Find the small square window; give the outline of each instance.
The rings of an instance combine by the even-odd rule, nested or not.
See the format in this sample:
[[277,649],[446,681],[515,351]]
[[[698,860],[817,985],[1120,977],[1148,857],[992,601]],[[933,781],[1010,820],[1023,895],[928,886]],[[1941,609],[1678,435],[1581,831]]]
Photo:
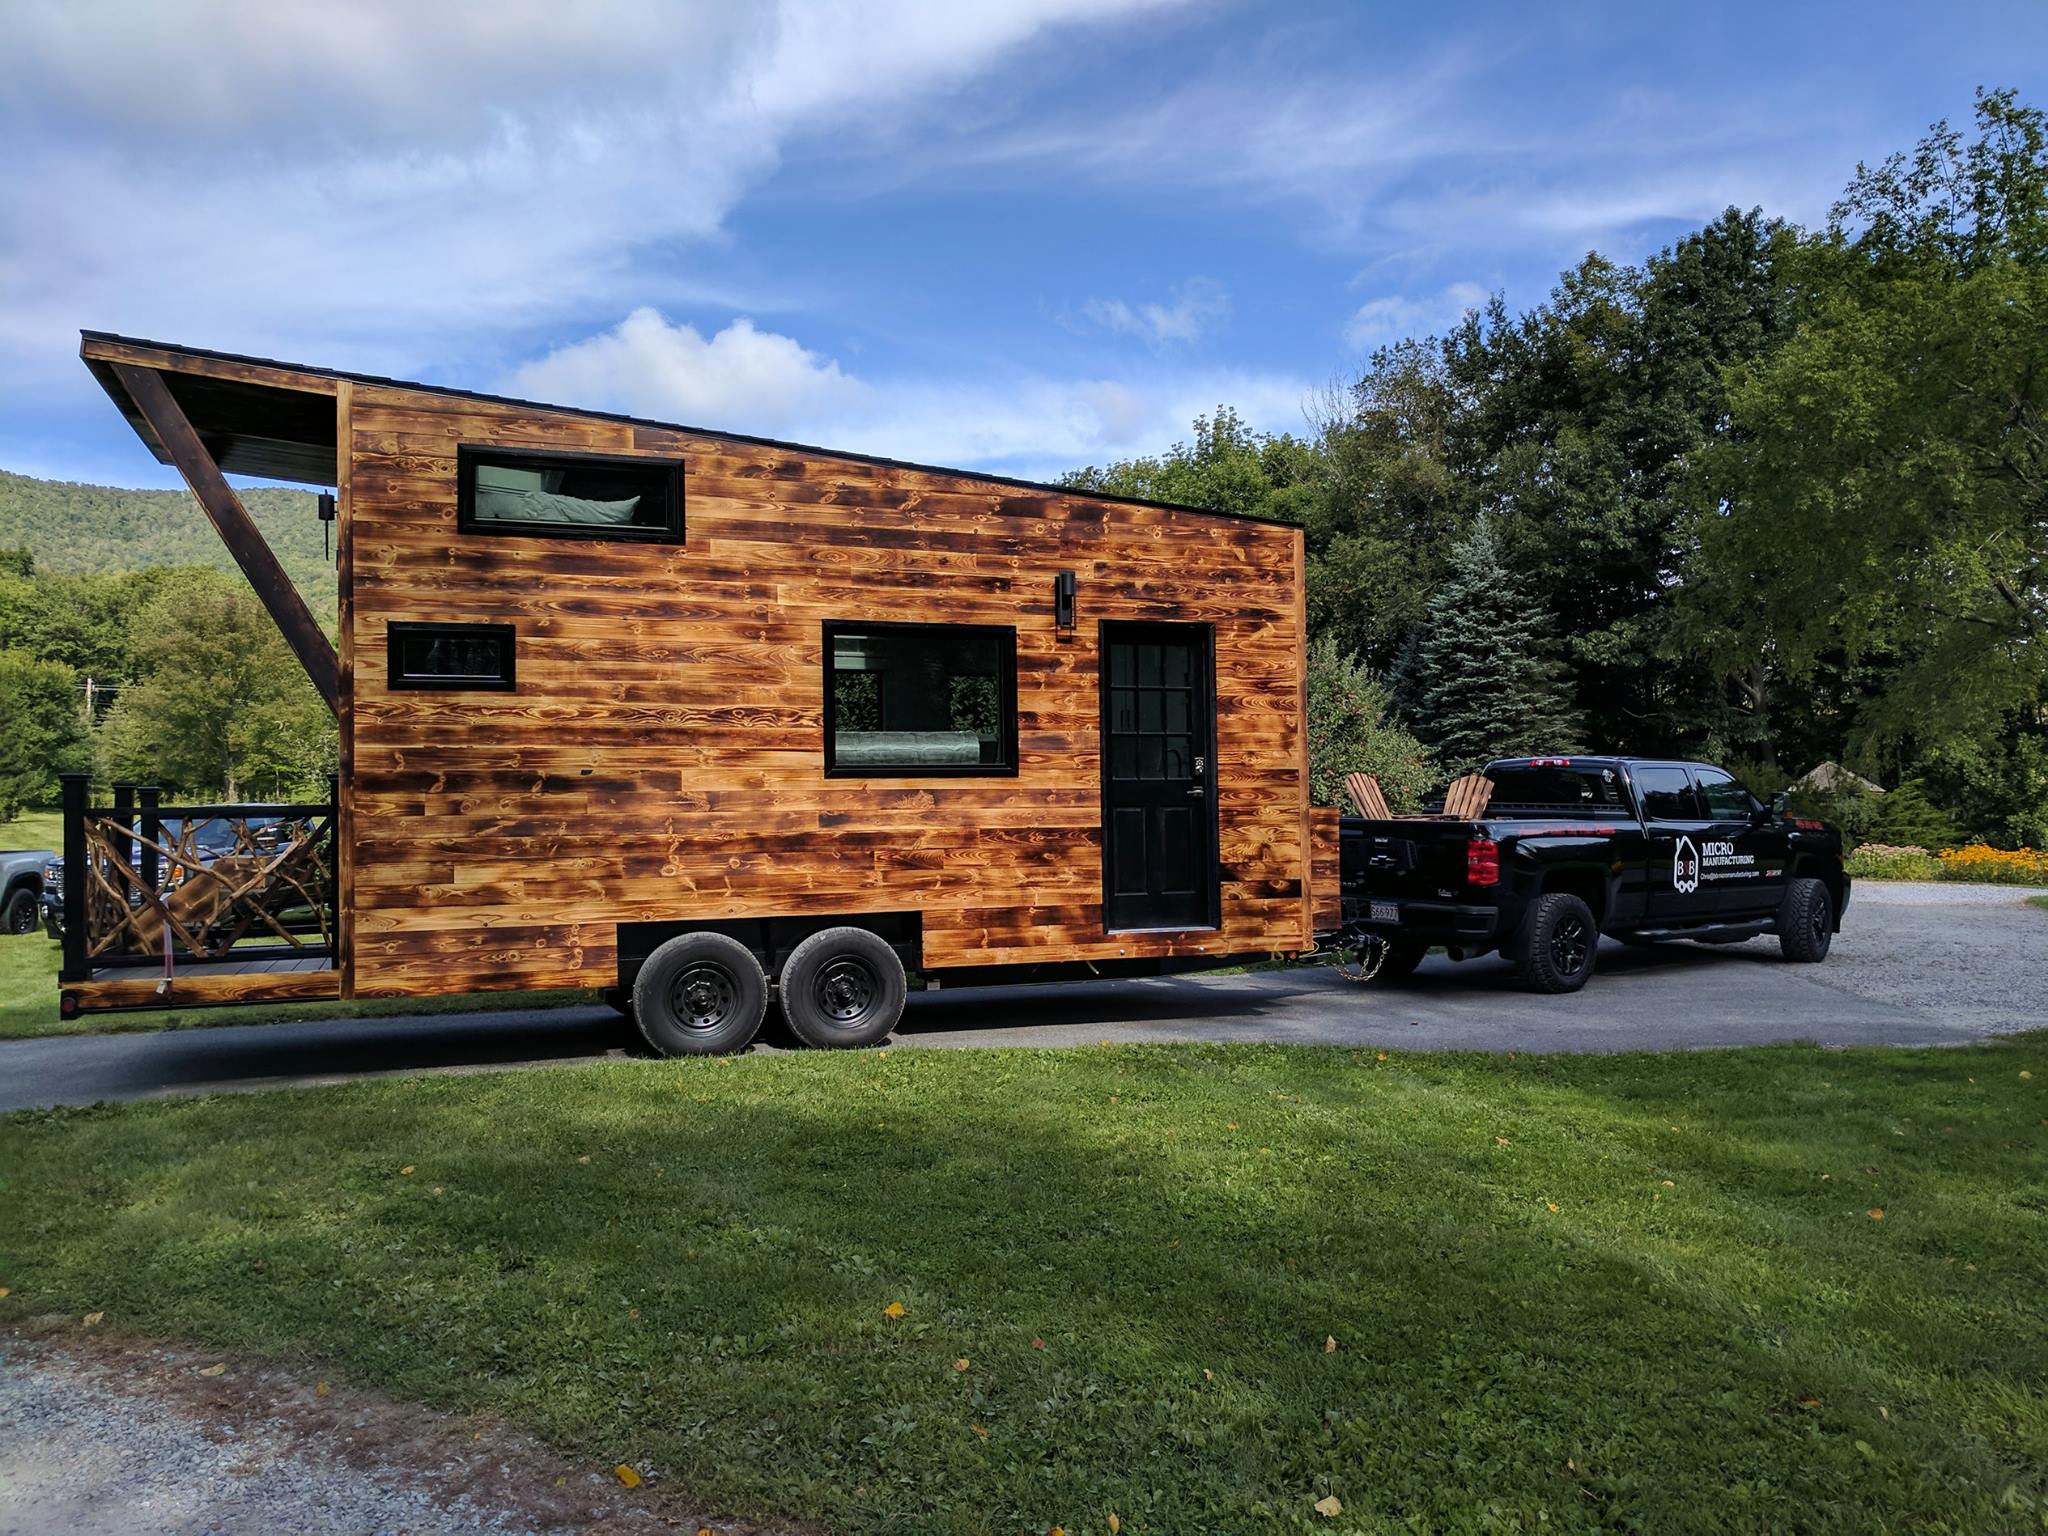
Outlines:
[[683,466],[678,460],[539,452],[466,446],[458,448],[458,529],[465,534],[499,534],[678,542],[683,538]]
[[387,629],[388,686],[393,689],[512,690],[515,686],[515,629],[512,625],[412,623],[391,623]]
[[1011,775],[1017,770],[1015,629],[1005,627],[830,622],[825,625],[825,772],[834,776]]

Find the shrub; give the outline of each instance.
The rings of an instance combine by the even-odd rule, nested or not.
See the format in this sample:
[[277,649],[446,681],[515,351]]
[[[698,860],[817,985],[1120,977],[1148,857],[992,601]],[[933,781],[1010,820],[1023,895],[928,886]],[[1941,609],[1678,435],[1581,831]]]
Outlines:
[[1981,843],[1973,843],[1957,849],[1943,851],[1939,857],[1943,878],[1970,882],[2026,885],[2048,885],[2048,852],[2032,849],[2000,850]]
[[1845,869],[1853,878],[1884,880],[1938,880],[1944,878],[1943,864],[1924,847],[1871,842],[1864,844],[1848,855],[1844,862]]
[[1343,788],[1343,777],[1356,770],[1376,775],[1391,809],[1397,814],[1412,812],[1442,779],[1429,754],[1414,737],[1387,720],[1390,699],[1387,689],[1356,658],[1342,654],[1327,636],[1309,648],[1307,684],[1311,796],[1317,805],[1348,807]]
[[1890,793],[1876,800],[1867,823],[1867,834],[1871,840],[1888,844],[1914,846],[1924,850],[1950,848],[1963,841],[1961,830],[1952,815],[1930,799],[1922,780],[1907,779]]

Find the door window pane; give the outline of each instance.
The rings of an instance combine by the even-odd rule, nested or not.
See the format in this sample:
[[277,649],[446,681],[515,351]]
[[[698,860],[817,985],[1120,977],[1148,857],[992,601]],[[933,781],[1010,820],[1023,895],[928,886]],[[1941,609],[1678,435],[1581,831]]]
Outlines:
[[827,770],[850,774],[1014,773],[1016,765],[1015,632],[1009,628],[927,625],[863,625],[837,621],[824,626],[828,679]]
[[1696,775],[1698,789],[1705,803],[1707,817],[1716,820],[1746,820],[1751,816],[1754,804],[1747,790],[1729,775],[1719,770],[1699,770]]
[[1642,814],[1648,820],[1701,820],[1689,775],[1682,767],[1638,767],[1633,775],[1642,803]]

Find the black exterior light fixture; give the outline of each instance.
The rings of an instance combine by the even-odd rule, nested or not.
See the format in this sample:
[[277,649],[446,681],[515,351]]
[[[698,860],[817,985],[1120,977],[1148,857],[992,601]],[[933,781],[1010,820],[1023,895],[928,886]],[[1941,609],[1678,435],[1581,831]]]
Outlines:
[[316,504],[317,516],[322,526],[323,536],[323,559],[329,556],[329,534],[336,520],[337,512],[336,496],[331,492],[322,491],[318,495]]
[[1055,580],[1055,621],[1057,630],[1069,632],[1076,627],[1076,596],[1077,586],[1075,572],[1063,571],[1057,574]]

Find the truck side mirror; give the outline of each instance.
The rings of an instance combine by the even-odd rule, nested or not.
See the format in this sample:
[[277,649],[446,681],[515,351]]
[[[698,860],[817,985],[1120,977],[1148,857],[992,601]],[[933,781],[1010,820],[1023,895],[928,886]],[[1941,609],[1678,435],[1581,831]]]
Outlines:
[[1789,792],[1781,790],[1772,796],[1768,807],[1769,817],[1776,818],[1785,815],[1789,807]]

